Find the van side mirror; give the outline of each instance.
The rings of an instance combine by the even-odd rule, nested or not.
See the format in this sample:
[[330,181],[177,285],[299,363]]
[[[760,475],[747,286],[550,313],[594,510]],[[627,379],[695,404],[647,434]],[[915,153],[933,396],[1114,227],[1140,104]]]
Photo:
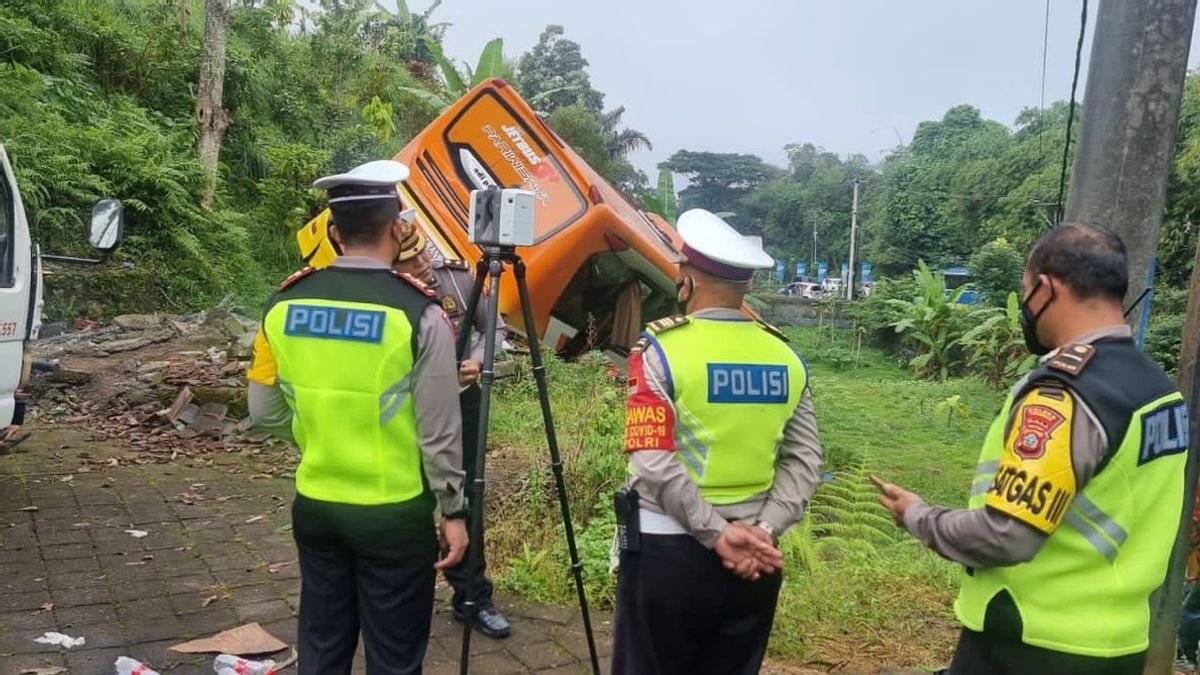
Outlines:
[[108,252],[115,248],[123,237],[123,205],[117,199],[104,199],[97,202],[93,208],[90,222],[89,241],[93,247],[104,252]]

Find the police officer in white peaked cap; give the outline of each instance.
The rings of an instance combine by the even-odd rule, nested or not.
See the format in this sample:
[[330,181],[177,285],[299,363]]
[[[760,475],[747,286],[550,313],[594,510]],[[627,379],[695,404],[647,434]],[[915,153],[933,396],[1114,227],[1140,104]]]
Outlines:
[[[330,235],[340,254],[325,270],[303,269],[284,282],[268,301],[249,373],[249,411],[258,426],[295,443],[301,449],[292,521],[302,580],[298,637],[300,675],[349,675],[360,632],[364,637],[367,675],[410,675],[420,673],[431,625],[435,571],[455,566],[466,549],[458,378],[451,330],[442,307],[423,284],[390,268],[415,226],[401,212],[396,183],[408,177],[408,168],[394,161],[375,161],[343,174],[321,178],[314,185],[328,190],[331,213]],[[441,561],[433,514],[440,509]]]
[[629,479],[615,499],[622,531],[612,671],[615,675],[734,675],[758,673],[766,647],[782,579],[777,537],[801,519],[818,480],[822,454],[804,364],[780,332],[741,310],[754,270],[773,267],[773,258],[714,214],[694,208],[677,219],[685,258],[677,278],[678,300],[686,313],[650,323],[633,349],[629,361],[625,446],[630,466]]

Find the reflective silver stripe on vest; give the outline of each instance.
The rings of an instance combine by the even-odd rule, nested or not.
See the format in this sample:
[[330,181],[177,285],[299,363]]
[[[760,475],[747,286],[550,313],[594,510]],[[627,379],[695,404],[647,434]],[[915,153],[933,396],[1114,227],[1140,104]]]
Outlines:
[[410,372],[399,381],[388,388],[379,396],[379,405],[383,410],[380,415],[380,424],[385,425],[398,413],[408,397],[411,387],[412,373]]
[[1117,548],[1107,537],[1088,522],[1073,507],[1065,514],[1065,520],[1071,525],[1102,555],[1111,563],[1117,555]]
[[976,468],[976,474],[979,475],[987,473],[995,473],[999,467],[1000,462],[998,459],[985,462],[980,462]]
[[1079,493],[1075,496],[1072,510],[1077,509],[1085,516],[1099,527],[1119,546],[1123,545],[1128,537],[1127,533],[1124,529],[1083,494]]
[[976,466],[975,478],[970,493],[971,497],[975,497],[986,493],[990,488],[994,481],[994,476],[999,467],[999,460],[989,460],[991,461],[981,462]]
[[987,493],[995,481],[993,477],[986,477],[976,480],[973,484],[970,493],[972,497],[978,496]]
[[678,444],[676,454],[691,467],[700,478],[703,478],[704,472],[704,464],[696,457],[695,452],[685,443]]
[[677,429],[681,430],[685,441],[689,447],[691,447],[700,458],[707,459],[709,452],[709,447],[700,441],[689,426],[682,420],[677,420]]

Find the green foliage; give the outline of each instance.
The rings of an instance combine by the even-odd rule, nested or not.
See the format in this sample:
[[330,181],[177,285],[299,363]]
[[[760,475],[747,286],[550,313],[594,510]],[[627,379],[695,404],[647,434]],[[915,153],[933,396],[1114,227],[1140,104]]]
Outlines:
[[807,355],[809,357],[827,364],[835,370],[840,371],[844,370],[856,365],[856,360],[854,352],[849,347],[834,345],[825,345]]
[[680,209],[704,208],[714,212],[725,211],[736,211],[740,200],[757,187],[779,174],[779,170],[754,155],[729,153],[698,152],[687,150],[679,150],[659,166],[688,177],[688,186],[679,193]]
[[[105,310],[195,309],[233,293],[257,307],[269,287],[300,264],[294,244],[294,231],[321,207],[321,196],[308,188],[316,176],[389,155],[431,119],[432,111],[412,105],[403,88],[434,84],[443,26],[429,20],[436,2],[422,15],[403,8],[391,15],[367,0],[348,0],[306,9],[303,30],[295,30],[297,5],[287,0],[234,3],[227,55],[224,106],[233,120],[222,149],[217,199],[209,212],[198,207],[205,176],[195,160],[194,90],[203,32],[203,14],[195,3],[154,0],[37,0],[30,2],[0,1],[0,42],[9,58],[0,69],[0,135],[12,159],[36,239],[47,252],[88,253],[81,222],[96,198],[117,197],[126,204],[127,238],[113,261],[132,267],[152,292],[99,293],[129,275],[110,264],[80,290],[80,299],[51,303],[51,312],[78,312],[96,298]],[[49,279],[51,295],[57,278],[67,284],[73,272]]]
[[971,417],[971,412],[968,406],[964,403],[960,394],[953,394],[935,404],[933,410],[934,417],[939,419],[945,418],[947,427],[952,429],[955,418],[963,419]]
[[931,272],[923,261],[918,261],[918,268],[913,274],[917,284],[918,294],[910,300],[896,299],[888,301],[899,313],[899,317],[892,325],[895,332],[915,347],[916,353],[909,362],[909,366],[918,374],[946,379],[959,362],[958,343],[963,331],[964,306],[957,303],[964,289],[960,288],[948,293],[943,274]]
[[658,191],[657,196],[661,211],[659,213],[665,220],[673,225],[675,223],[677,215],[677,198],[674,186],[674,181],[673,172],[665,167],[659,170],[658,183]]
[[1020,292],[1023,261],[1021,253],[1004,238],[1000,237],[986,244],[971,258],[968,266],[971,272],[973,285],[981,291],[988,302],[993,305],[1000,306],[1010,294]]
[[[872,294],[864,300],[851,305],[851,311],[854,318],[868,330],[874,332],[881,332],[887,329],[887,333],[895,335],[891,328],[902,316],[902,310],[889,301],[900,299],[911,299],[917,295],[917,281],[913,275],[904,275],[899,277],[884,277],[875,282]],[[890,342],[886,346],[893,346]]]
[[592,88],[587,68],[589,63],[582,55],[582,50],[579,44],[564,37],[565,29],[560,25],[548,25],[533,48],[520,57],[517,65],[516,86],[526,100],[536,103],[540,109],[550,114],[563,107],[578,105],[598,117],[603,109],[604,94]]
[[629,192],[639,191],[645,182],[645,176],[622,157],[611,154],[608,134],[597,116],[578,103],[556,109],[547,120],[548,125],[595,170],[612,184]]
[[[951,428],[937,405],[957,395],[961,411],[993,411],[1003,398],[980,380],[951,378],[945,382],[916,380],[885,353],[865,346],[858,367],[842,372],[827,359],[834,348],[849,350],[857,339],[850,330],[825,331],[821,349],[816,349],[816,328],[788,328],[792,346],[808,359],[813,397],[824,450],[824,468],[834,476],[817,488],[807,517],[783,538],[787,581],[781,595],[772,655],[819,659],[830,656],[823,646],[835,637],[840,643],[880,639],[915,645],[908,650],[933,663],[954,641],[949,608],[959,571],[904,535],[875,502],[875,491],[865,477],[871,472],[918,492],[931,503],[962,507],[989,419],[983,414],[955,415]],[[498,382],[494,401],[488,501],[490,561],[498,585],[533,599],[571,604],[575,595],[528,362],[518,357],[515,374]],[[616,578],[606,570],[614,525],[610,495],[624,478],[623,430],[625,385],[609,377],[602,358],[590,356],[575,364],[547,361],[552,400],[589,596],[600,608],[611,602]],[[492,489],[499,482],[510,489]]]
[[435,41],[429,40],[430,53],[440,69],[443,79],[441,90],[437,91],[433,88],[417,86],[401,86],[399,90],[430,106],[439,112],[448,107],[464,95],[473,87],[491,78],[511,78],[512,70],[503,55],[503,38],[495,38],[485,45],[474,68],[465,63],[462,70],[449,59]]
[[833,472],[833,479],[820,485],[814,496],[804,523],[782,543],[782,550],[793,555],[808,570],[820,569],[824,557],[831,548],[856,551],[868,555],[877,555],[880,548],[896,542],[898,532],[892,520],[880,509],[876,497],[877,491],[868,478],[873,472],[871,460],[865,457],[852,458],[840,471]]
[[[792,259],[809,260],[826,260],[834,270],[842,261],[849,246],[850,215],[852,208],[852,179],[868,177],[872,171],[865,157],[854,155],[845,160],[812,144],[792,144],[785,147],[789,160],[787,171],[762,185],[741,200],[737,209],[745,219],[760,224],[763,236],[775,250]],[[817,231],[816,251],[812,234],[815,223]]]
[[1011,384],[1018,376],[1036,363],[1036,358],[1028,353],[1021,328],[1018,296],[1016,292],[1009,292],[1005,308],[986,308],[970,313],[969,323],[975,326],[959,337],[959,343],[968,355],[968,368],[981,376],[993,387],[999,389]]
[[1152,300],[1150,320],[1146,331],[1144,347],[1145,352],[1157,361],[1173,378],[1176,374],[1181,350],[1183,329],[1186,322],[1187,296],[1186,291],[1160,286],[1154,289]]

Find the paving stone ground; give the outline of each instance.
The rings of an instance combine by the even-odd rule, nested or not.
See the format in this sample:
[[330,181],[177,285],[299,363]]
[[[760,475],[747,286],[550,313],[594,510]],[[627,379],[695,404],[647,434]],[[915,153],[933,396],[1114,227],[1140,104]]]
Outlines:
[[[181,463],[96,467],[85,460],[127,455],[127,449],[94,438],[81,426],[59,425],[52,428],[33,426],[33,436],[14,453],[0,456],[0,675],[17,675],[28,669],[58,666],[78,675],[112,674],[115,659],[122,654],[147,662],[166,675],[212,673],[212,656],[197,657],[168,652],[169,646],[254,621],[288,644],[295,644],[299,577],[290,530],[291,481],[229,472],[240,456],[231,454],[208,467]],[[499,601],[514,623],[514,635],[501,642],[477,635],[472,638],[472,673],[590,673],[581,619],[575,608],[541,606],[503,597]],[[447,590],[440,587],[426,663],[426,674],[457,673],[461,628],[452,620],[446,602]],[[48,630],[86,638],[86,645],[66,651],[32,641]],[[610,648],[611,616],[599,612],[593,617],[605,672]],[[146,531],[146,537],[135,538],[127,530]],[[364,672],[360,653],[354,673]]]

